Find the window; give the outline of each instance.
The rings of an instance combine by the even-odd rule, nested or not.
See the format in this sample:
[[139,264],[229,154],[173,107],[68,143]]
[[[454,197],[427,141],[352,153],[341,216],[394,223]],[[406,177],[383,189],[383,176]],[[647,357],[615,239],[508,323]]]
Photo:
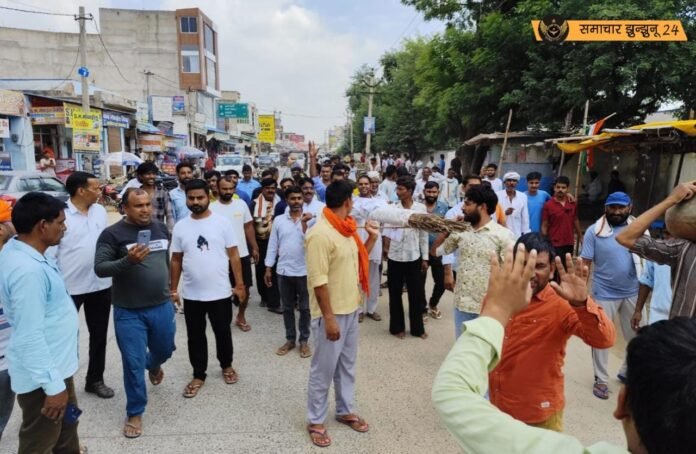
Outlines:
[[204,27],[204,46],[207,51],[214,55],[215,55],[215,51],[214,32],[209,25],[205,24]]
[[197,17],[180,17],[181,31],[183,33],[197,33]]
[[65,186],[58,180],[54,178],[45,178],[41,177],[41,191],[56,192],[65,192],[66,190]]
[[211,88],[216,89],[216,64],[211,58],[206,58],[206,62],[207,64],[206,68],[207,76],[207,85]]
[[182,71],[185,73],[200,73],[200,56],[198,50],[182,50]]

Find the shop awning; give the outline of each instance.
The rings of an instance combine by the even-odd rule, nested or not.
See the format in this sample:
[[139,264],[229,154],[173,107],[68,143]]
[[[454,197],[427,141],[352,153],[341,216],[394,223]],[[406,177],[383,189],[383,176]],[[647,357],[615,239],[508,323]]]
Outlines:
[[137,126],[137,131],[142,132],[150,134],[162,134],[161,130],[155,126],[149,123],[138,123]]
[[583,136],[577,138],[577,142],[573,142],[573,138],[569,137],[554,139],[548,139],[547,142],[551,142],[556,144],[560,150],[567,154],[574,154],[592,148],[608,144],[621,138],[632,137],[666,139],[673,138],[676,136],[696,137],[696,120],[680,120],[676,121],[655,122],[632,126],[624,129],[606,129],[601,134],[594,136]]
[[207,140],[215,139],[221,141],[229,140],[230,136],[227,131],[210,126],[207,126]]

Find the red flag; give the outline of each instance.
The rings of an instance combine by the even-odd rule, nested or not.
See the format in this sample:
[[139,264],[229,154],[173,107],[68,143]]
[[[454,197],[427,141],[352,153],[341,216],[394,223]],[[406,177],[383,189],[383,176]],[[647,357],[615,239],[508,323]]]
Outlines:
[[[598,135],[603,127],[605,120],[610,117],[606,117],[588,126],[588,135]],[[593,149],[591,148],[587,150],[587,155],[586,164],[587,170],[592,169],[594,165]]]

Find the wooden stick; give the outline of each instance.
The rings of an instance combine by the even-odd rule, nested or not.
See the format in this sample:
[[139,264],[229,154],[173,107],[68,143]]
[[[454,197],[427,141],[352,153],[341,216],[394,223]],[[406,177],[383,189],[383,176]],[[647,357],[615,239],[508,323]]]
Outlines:
[[513,112],[512,107],[509,112],[506,129],[504,135],[504,139],[501,151],[500,161],[499,162],[498,170],[502,175],[502,167],[507,146],[509,130],[510,129]]
[[[579,154],[578,158],[578,162],[576,174],[575,189],[574,195],[577,201],[579,191],[580,181],[580,177],[582,162],[582,156],[585,151],[584,151]],[[589,100],[587,100],[585,106],[583,125],[583,131],[586,131],[587,126],[587,122],[589,107]]]

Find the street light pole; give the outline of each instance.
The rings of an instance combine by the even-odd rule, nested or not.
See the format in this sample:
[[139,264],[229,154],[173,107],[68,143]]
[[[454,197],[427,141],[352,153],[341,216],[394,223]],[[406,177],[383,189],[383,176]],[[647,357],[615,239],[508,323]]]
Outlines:
[[[369,89],[368,102],[368,118],[372,119],[372,113],[374,93],[373,77],[371,75],[371,82],[369,86],[368,84]],[[366,148],[365,150],[366,158],[369,156],[371,147],[371,129],[368,129],[366,137]]]

